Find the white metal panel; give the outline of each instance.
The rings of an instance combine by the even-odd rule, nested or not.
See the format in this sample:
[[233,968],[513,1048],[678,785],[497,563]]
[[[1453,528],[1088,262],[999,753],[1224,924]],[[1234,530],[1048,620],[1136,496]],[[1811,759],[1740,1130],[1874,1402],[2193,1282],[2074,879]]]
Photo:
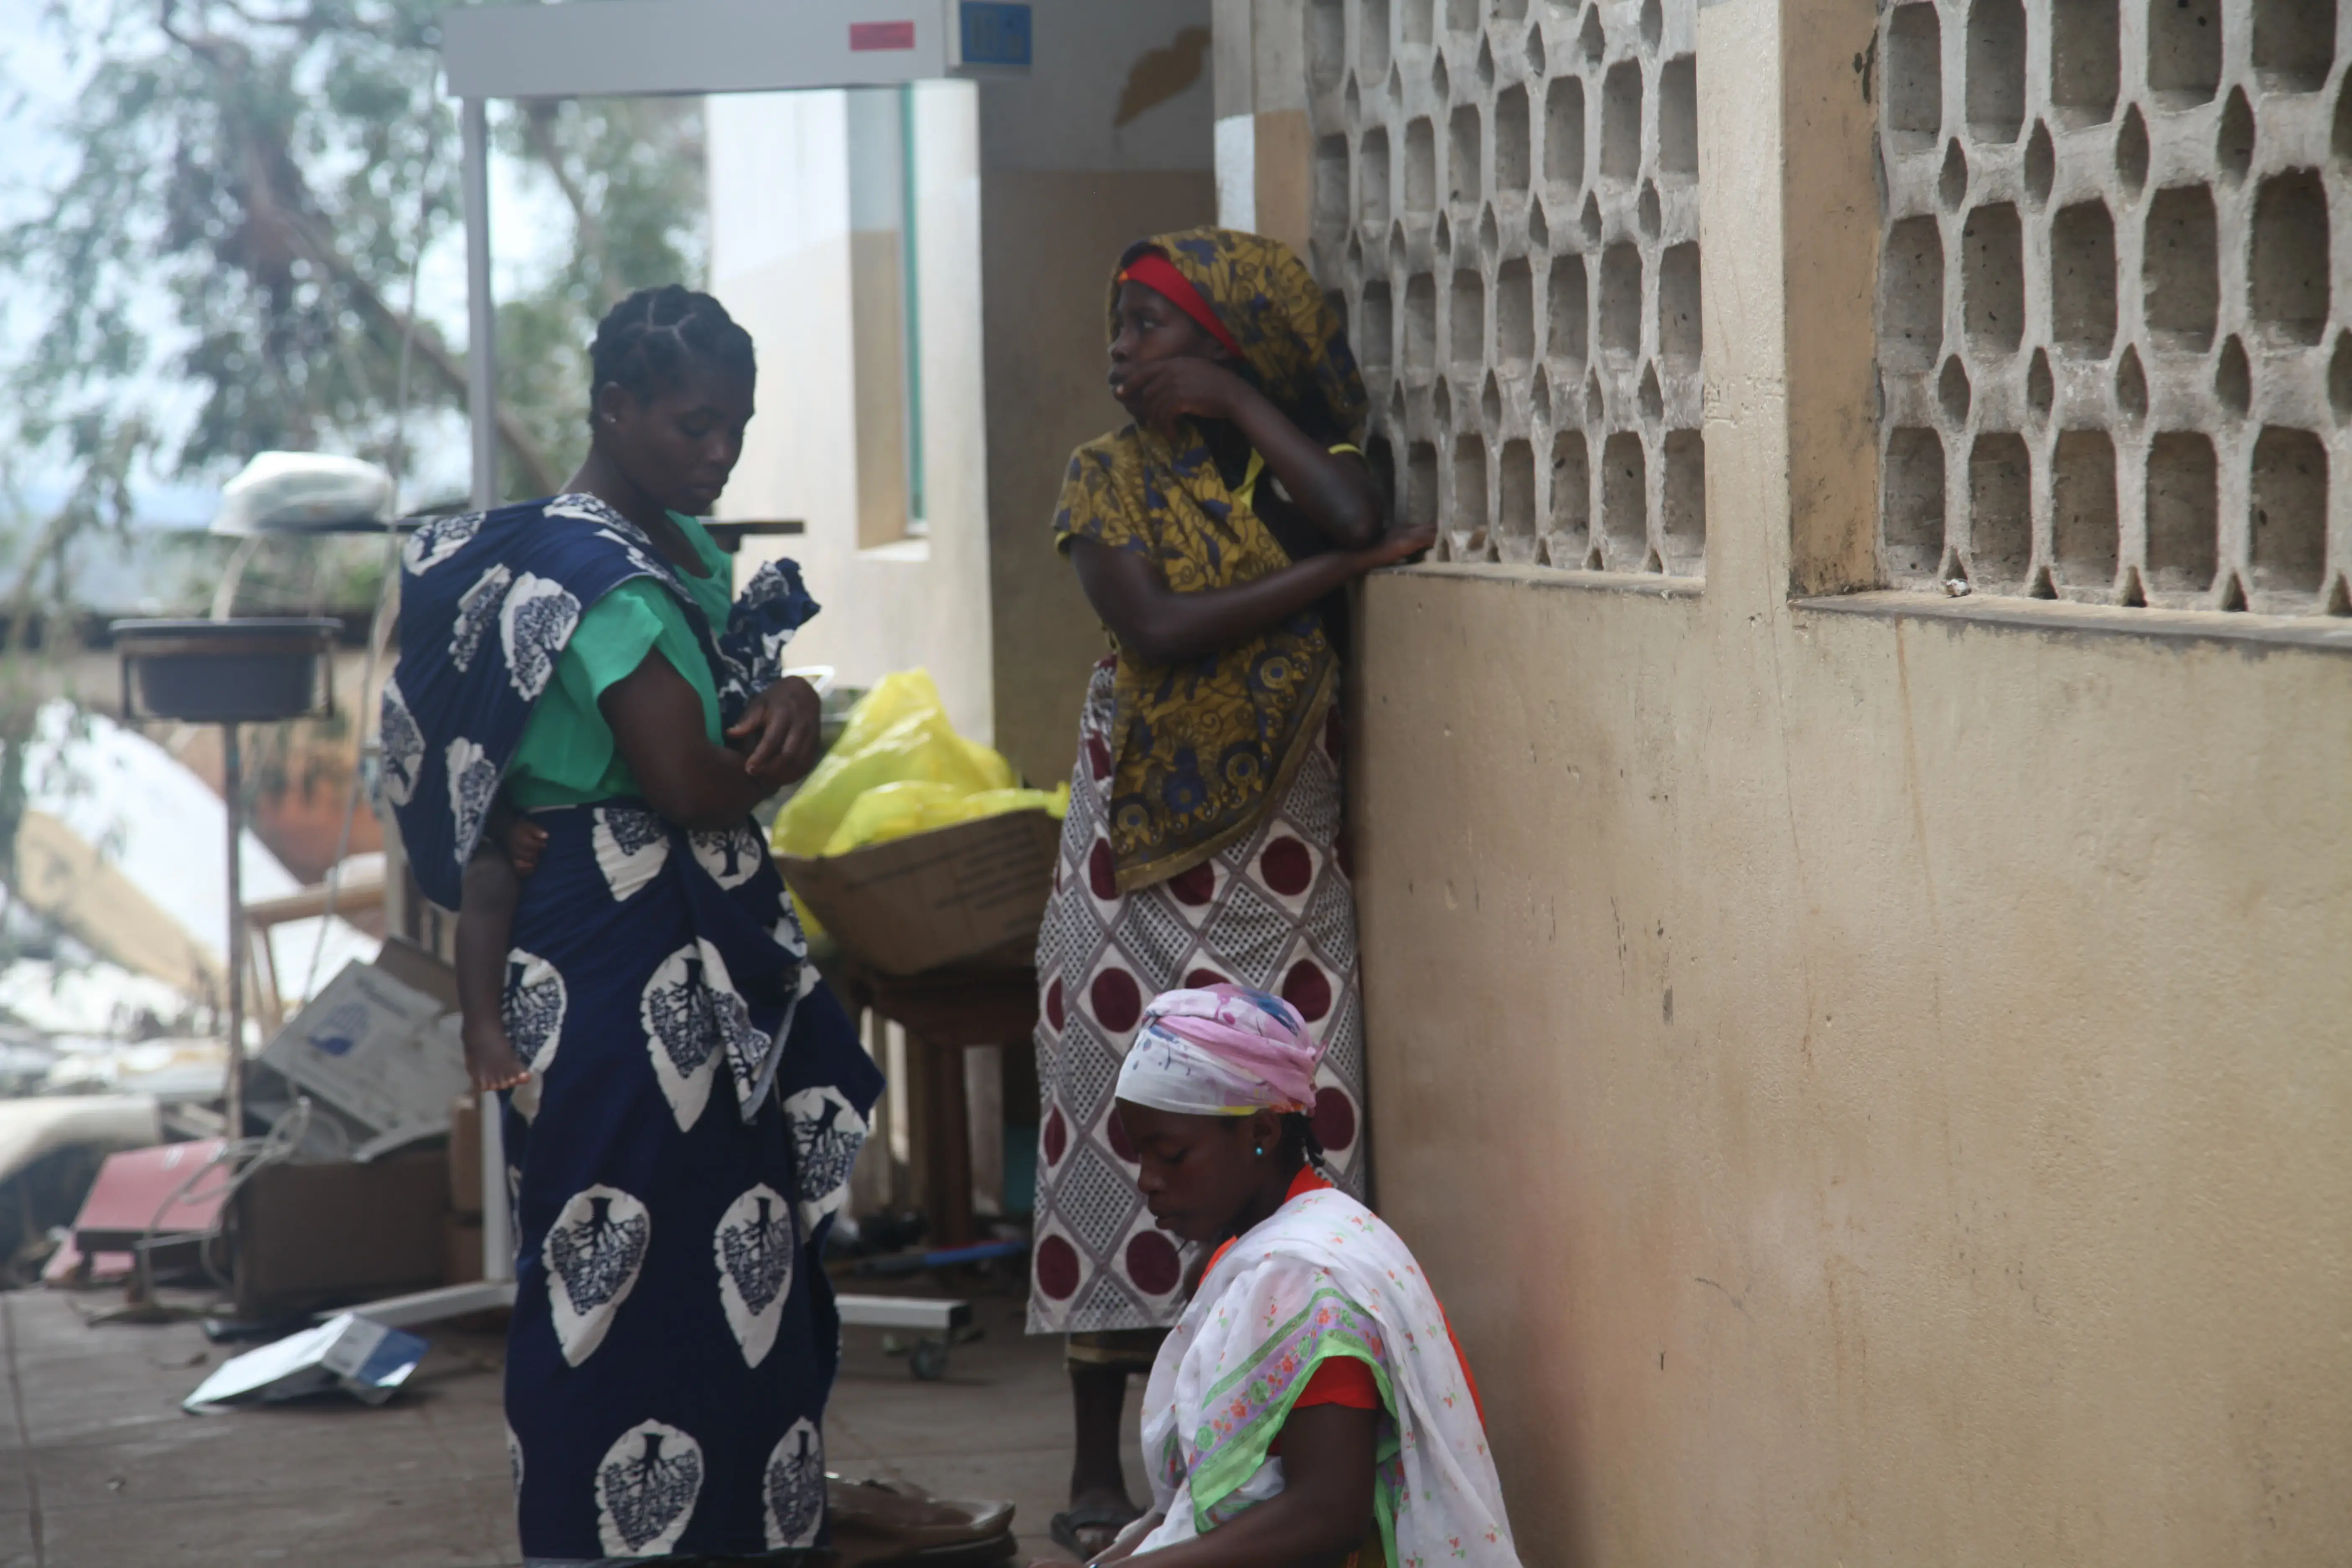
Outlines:
[[[442,21],[449,91],[459,98],[548,98],[719,93],[888,84],[950,76],[1003,74],[1006,67],[963,64],[961,44],[967,6],[956,0],[580,0],[568,4],[452,7]],[[970,20],[976,25],[1020,11],[1020,42],[1025,52],[1025,7],[988,6]]]
[[843,1293],[835,1297],[835,1306],[845,1325],[944,1332],[971,1322],[971,1303],[963,1300]]

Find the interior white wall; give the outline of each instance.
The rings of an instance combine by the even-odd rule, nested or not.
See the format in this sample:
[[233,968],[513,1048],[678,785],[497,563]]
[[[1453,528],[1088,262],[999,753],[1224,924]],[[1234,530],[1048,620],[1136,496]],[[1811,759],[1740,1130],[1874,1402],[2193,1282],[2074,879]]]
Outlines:
[[777,554],[798,559],[824,611],[794,644],[794,662],[832,664],[845,681],[864,686],[894,670],[921,666],[934,675],[958,729],[977,739],[992,736],[992,700],[982,374],[977,93],[970,83],[937,81],[916,88],[918,219],[925,394],[924,455],[929,489],[929,537],[866,551],[858,549],[851,325],[851,166],[847,95],[835,90],[712,98],[708,124],[712,290],[753,335],[761,363],[759,406],[735,479],[717,510],[722,518],[795,518],[807,525],[803,538],[747,541],[738,577]]

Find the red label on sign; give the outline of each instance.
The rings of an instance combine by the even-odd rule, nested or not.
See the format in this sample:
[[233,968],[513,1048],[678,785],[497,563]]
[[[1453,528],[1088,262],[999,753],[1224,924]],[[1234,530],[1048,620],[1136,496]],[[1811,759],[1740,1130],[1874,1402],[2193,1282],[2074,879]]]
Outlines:
[[849,29],[850,47],[853,52],[904,50],[916,48],[916,24],[911,21],[852,23]]

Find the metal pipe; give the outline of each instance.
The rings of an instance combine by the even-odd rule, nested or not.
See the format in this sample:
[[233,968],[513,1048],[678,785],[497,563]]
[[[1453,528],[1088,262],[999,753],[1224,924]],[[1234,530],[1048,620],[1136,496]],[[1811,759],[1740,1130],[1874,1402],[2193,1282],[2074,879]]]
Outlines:
[[[488,190],[488,149],[485,100],[473,96],[463,100],[463,202],[466,229],[468,310],[468,410],[472,438],[472,506],[485,510],[496,504],[499,443],[496,421],[495,304],[492,294]],[[480,1097],[484,1229],[483,1259],[485,1281],[494,1286],[514,1279],[513,1242],[502,1133],[502,1098],[495,1093]]]
[[238,725],[223,725],[225,798],[227,809],[227,1062],[225,1084],[226,1137],[234,1140],[243,1135],[245,981],[247,931],[242,896],[241,858],[242,771]]
[[488,184],[488,144],[485,100],[474,97],[464,99],[461,112],[463,137],[462,195],[466,234],[468,315],[467,372],[469,420],[472,440],[472,506],[479,510],[496,505],[499,440],[496,418],[495,310],[491,279]]
[[480,1096],[484,1279],[492,1283],[511,1283],[515,1278],[515,1244],[512,1227],[512,1194],[507,1177],[508,1162],[503,1144],[503,1097],[495,1091]]

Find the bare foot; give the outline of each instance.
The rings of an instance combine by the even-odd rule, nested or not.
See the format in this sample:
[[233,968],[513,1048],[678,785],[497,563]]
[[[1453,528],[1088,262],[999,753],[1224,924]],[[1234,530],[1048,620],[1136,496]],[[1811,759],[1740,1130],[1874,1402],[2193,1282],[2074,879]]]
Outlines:
[[468,1020],[460,1026],[469,1079],[478,1092],[491,1092],[516,1088],[530,1079],[529,1068],[517,1055],[502,1026],[489,1022],[478,1026]]
[[1121,1531],[1140,1514],[1123,1490],[1097,1488],[1074,1491],[1068,1511],[1055,1518],[1051,1533],[1057,1543],[1076,1553],[1083,1562],[1090,1563],[1112,1547]]

